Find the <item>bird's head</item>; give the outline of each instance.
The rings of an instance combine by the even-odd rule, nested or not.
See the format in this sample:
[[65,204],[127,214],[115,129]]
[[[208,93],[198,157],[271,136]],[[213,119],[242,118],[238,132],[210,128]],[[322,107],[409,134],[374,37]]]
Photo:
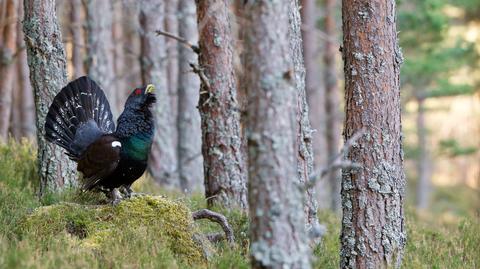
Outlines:
[[127,99],[125,106],[125,108],[130,108],[138,110],[142,110],[152,107],[150,106],[156,102],[155,92],[154,94],[155,88],[153,84],[150,84],[144,87],[134,89]]

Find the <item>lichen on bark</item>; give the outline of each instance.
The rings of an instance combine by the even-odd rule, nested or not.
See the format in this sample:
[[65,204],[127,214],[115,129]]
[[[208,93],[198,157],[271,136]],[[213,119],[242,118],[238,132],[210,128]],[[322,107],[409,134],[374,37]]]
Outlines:
[[54,97],[67,83],[66,64],[66,60],[65,53],[62,42],[62,37],[55,11],[55,1],[50,0],[40,1],[28,0],[24,2],[24,14],[23,29],[25,36],[28,63],[30,71],[30,80],[35,94],[36,120],[38,151],[40,182],[40,196],[50,191],[56,191],[65,187],[73,186],[77,185],[75,164],[66,157],[60,147],[46,141],[44,125],[48,109]]
[[343,212],[341,242],[341,268],[383,268],[400,266],[406,239],[403,209],[405,186],[405,176],[403,170],[403,153],[402,146],[399,78],[401,59],[398,45],[395,16],[395,1],[360,1],[344,0],[342,9],[344,38],[343,43],[344,68],[346,83],[346,114],[344,134],[345,142],[360,130],[364,132],[362,137],[351,147],[347,159],[362,166],[360,170],[344,170],[342,184],[342,204]]
[[[245,59],[245,83],[248,101],[247,118],[247,128],[249,167],[249,195],[251,226],[250,230],[251,246],[250,251],[253,268],[310,268],[309,250],[306,230],[304,204],[304,182],[298,179],[310,170],[308,159],[312,155],[299,155],[309,153],[307,148],[302,148],[300,139],[305,138],[300,125],[302,113],[306,107],[297,105],[303,101],[298,91],[298,80],[302,80],[303,72],[299,64],[298,74],[296,66],[300,61],[301,49],[296,54],[292,54],[290,10],[289,0],[283,1],[249,1],[245,6],[246,20],[249,24],[245,31],[246,42]],[[299,158],[306,159],[299,166]],[[277,23],[275,25],[271,23],[274,19]],[[297,42],[302,40],[295,36]],[[292,27],[300,27],[298,23]],[[301,46],[301,43],[293,46]]]
[[293,65],[292,74],[296,95],[294,98],[296,107],[296,133],[297,135],[296,144],[298,148],[297,153],[297,162],[298,184],[305,189],[304,198],[304,209],[307,229],[312,232],[312,237],[319,236],[318,231],[319,225],[317,215],[317,206],[315,188],[304,188],[313,171],[313,153],[312,138],[314,130],[311,127],[309,117],[309,110],[306,93],[305,82],[305,71],[301,31],[301,21],[298,0],[289,1],[289,10],[288,14],[289,18],[288,38],[289,42],[289,53]]
[[202,81],[198,106],[201,118],[202,138],[202,153],[204,160],[205,193],[209,206],[218,205],[229,208],[236,207],[243,209],[248,209],[247,196],[245,158],[242,149],[242,142],[240,126],[240,116],[237,98],[236,78],[234,73],[233,58],[232,30],[230,25],[229,6],[228,0],[203,0],[197,2],[197,19],[199,34],[199,46],[200,50],[199,61],[202,71],[208,80],[208,85]]

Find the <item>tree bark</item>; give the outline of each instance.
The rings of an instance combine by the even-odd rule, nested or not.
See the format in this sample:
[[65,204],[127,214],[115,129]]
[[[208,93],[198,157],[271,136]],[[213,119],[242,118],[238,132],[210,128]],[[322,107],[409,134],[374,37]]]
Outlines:
[[417,198],[416,204],[417,208],[422,209],[426,209],[429,203],[430,183],[430,179],[429,154],[427,142],[427,131],[425,123],[425,109],[424,98],[417,98],[418,109],[417,113],[417,138],[419,154],[417,164],[418,181],[416,198]]
[[14,0],[6,0],[6,13],[5,17],[6,25],[5,27],[0,27],[0,35],[2,35],[2,42],[0,42],[0,120],[0,141],[6,141],[8,137],[12,100],[12,89],[14,85],[15,71],[14,57],[17,49],[16,43],[17,41],[16,37],[17,33],[16,25],[18,20],[16,4],[18,3]]
[[[167,70],[166,68],[167,87],[170,96],[171,104],[172,109],[171,114],[174,120],[179,116],[177,114],[178,110],[178,81],[179,63],[178,59],[179,55],[178,47],[178,43],[175,39],[168,38],[165,43],[167,54]],[[179,4],[178,0],[170,0],[165,2],[165,25],[164,29],[168,32],[178,35],[179,27],[178,14],[178,10]],[[177,130],[174,130],[175,135],[174,137],[174,141],[177,142]],[[190,2],[194,2],[193,0]]]
[[[130,61],[126,61],[126,50],[124,50],[124,45],[127,44],[132,45],[126,37],[125,32],[127,32],[125,24],[129,24],[128,18],[131,22],[132,18],[124,16],[124,9],[135,9],[132,7],[126,6],[126,3],[119,1],[115,1],[112,3],[113,7],[113,23],[112,27],[113,45],[115,84],[117,91],[117,102],[116,106],[121,109],[124,105],[126,99],[135,86],[130,86],[128,82],[125,79],[125,73],[133,73],[134,69],[131,63],[139,61],[137,59]],[[134,16],[133,21],[138,22],[138,16]],[[139,81],[133,85],[140,85]]]
[[142,83],[141,61],[138,60],[141,53],[141,47],[140,36],[141,28],[139,24],[139,2],[135,1],[120,1],[114,3],[115,16],[115,23],[113,27],[113,33],[115,44],[114,54],[115,62],[114,60],[117,84],[118,98],[117,103],[120,108],[123,108],[125,101],[134,88]]
[[[325,43],[324,61],[325,65],[324,73],[325,89],[325,103],[326,125],[325,129],[328,161],[330,161],[338,155],[339,151],[340,130],[339,121],[339,106],[340,108],[336,61],[336,57],[338,50],[333,40],[336,40],[335,11],[336,0],[325,0],[325,8],[324,31],[328,38]],[[341,174],[339,170],[335,170],[330,172],[327,179],[330,185],[331,199],[330,208],[334,211],[338,212],[341,207],[340,191],[341,187]]]
[[49,191],[59,190],[65,187],[76,185],[76,174],[75,164],[66,157],[60,147],[52,143],[47,143],[44,136],[45,132],[44,127],[45,119],[50,105],[54,97],[67,83],[66,66],[66,59],[64,49],[62,43],[62,37],[55,12],[55,1],[51,0],[38,1],[32,0],[24,0],[24,11],[25,15],[23,23],[28,60],[30,71],[30,80],[34,90],[36,110],[36,117],[38,152],[40,181],[40,187],[39,192],[41,196]]
[[205,190],[209,208],[216,204],[229,208],[234,207],[247,209],[246,176],[245,157],[243,156],[241,135],[239,110],[236,98],[237,93],[233,62],[232,41],[232,34],[229,15],[229,5],[227,0],[197,0],[197,19],[199,34],[199,44],[200,50],[199,63],[208,81],[202,81],[201,85],[199,105],[202,131],[202,151],[204,163]]
[[20,89],[18,84],[16,84],[18,80],[17,78],[18,74],[14,72],[14,77],[13,79],[14,83],[12,83],[12,91],[10,111],[10,115],[8,131],[9,135],[18,141],[21,139],[21,126],[20,111],[21,105],[20,107],[21,102],[20,95]]
[[[203,159],[201,155],[201,137],[194,134],[201,133],[200,122],[200,116],[196,108],[199,97],[200,82],[197,75],[192,72],[189,63],[196,63],[196,56],[190,48],[180,45],[178,49],[179,53],[178,92],[178,116],[177,120],[178,138],[178,162],[180,182],[182,190],[190,191],[203,188]],[[188,37],[191,43],[194,44],[198,42],[198,34],[196,22],[196,7],[194,2],[190,0],[179,0],[179,36]]]
[[[23,137],[32,138],[36,135],[35,120],[35,109],[33,89],[30,82],[28,65],[27,58],[27,53],[25,47],[24,35],[22,29],[22,24],[18,24],[17,47],[21,50],[18,52],[17,67],[18,85],[19,93],[18,97],[21,101],[19,105],[20,121],[20,136]],[[20,4],[18,8],[19,17],[23,19],[23,1],[20,1]]]
[[298,181],[297,160],[298,150],[298,106],[299,98],[295,64],[292,57],[284,57],[291,54],[292,25],[290,0],[281,1],[248,1],[245,7],[248,26],[245,30],[246,40],[245,64],[248,105],[247,113],[248,115],[247,126],[249,161],[249,195],[251,226],[250,231],[251,244],[250,251],[253,268],[310,268],[309,253],[305,225],[305,217],[303,207],[303,183]]
[[[317,16],[315,0],[301,0],[301,7],[302,25],[303,51],[306,72],[305,77],[305,85],[307,97],[307,101],[309,106],[310,118],[312,127],[315,131],[312,135],[312,140],[314,156],[314,167],[325,167],[327,158],[326,131],[325,123],[326,121],[325,105],[321,105],[325,103],[325,90],[323,82],[320,78],[321,73],[319,55],[320,47],[320,43],[317,37]],[[330,195],[328,182],[322,181],[316,184],[317,199],[321,208],[329,207]]]
[[349,161],[362,165],[362,170],[344,170],[342,184],[342,203],[343,213],[341,239],[341,268],[387,268],[400,266],[406,241],[403,204],[406,183],[403,168],[403,154],[402,145],[399,76],[402,57],[397,38],[395,10],[395,1],[343,0],[342,12],[344,37],[343,43],[346,101],[346,114],[344,134],[345,141],[363,129],[363,135],[352,147],[347,157]]
[[[289,23],[290,23],[288,40],[290,41],[290,47],[289,54],[292,59],[293,66],[292,75],[297,95],[297,110],[296,114],[297,126],[297,163],[298,179],[301,186],[305,186],[313,170],[313,157],[312,136],[313,131],[310,126],[308,106],[307,101],[305,87],[305,71],[302,47],[301,26],[302,25],[299,10],[298,0],[289,1]],[[304,206],[307,228],[309,229],[318,227],[317,209],[316,196],[313,188],[308,188],[305,192],[305,202]]]
[[[21,89],[19,83],[19,75],[17,71],[18,57],[21,50],[20,38],[24,37],[20,35],[21,29],[21,23],[17,23],[20,18],[20,9],[19,11],[20,2],[18,2],[16,9],[17,16],[16,16],[15,20],[17,20],[15,31],[16,31],[16,47],[15,58],[11,64],[14,65],[14,69],[12,81],[11,86],[11,96],[10,117],[10,121],[8,129],[9,134],[18,141],[20,140],[22,136],[21,131],[22,133],[21,110],[21,102],[22,104],[21,95]],[[1,74],[0,77],[1,80]]]
[[70,27],[70,31],[72,39],[72,56],[73,74],[73,78],[77,78],[81,76],[85,75],[84,60],[83,53],[83,49],[85,46],[84,33],[83,22],[81,17],[82,11],[84,7],[81,0],[71,0],[70,3],[70,20],[71,18]]
[[104,91],[110,104],[110,107],[115,118],[119,117],[119,109],[117,106],[117,94],[115,80],[113,52],[114,45],[113,42],[112,28],[113,8],[112,4],[110,0],[86,0],[87,13],[88,43],[88,75],[100,85]]
[[174,126],[171,115],[171,104],[167,86],[166,73],[166,58],[165,39],[161,36],[156,36],[155,30],[160,29],[164,24],[164,14],[165,6],[163,0],[142,0],[140,3],[140,9],[139,18],[141,29],[141,59],[142,79],[144,84],[154,83],[156,89],[157,101],[154,114],[155,118],[156,132],[149,161],[149,170],[156,181],[165,186],[171,188],[178,188],[179,184],[177,174],[176,145],[174,142]]

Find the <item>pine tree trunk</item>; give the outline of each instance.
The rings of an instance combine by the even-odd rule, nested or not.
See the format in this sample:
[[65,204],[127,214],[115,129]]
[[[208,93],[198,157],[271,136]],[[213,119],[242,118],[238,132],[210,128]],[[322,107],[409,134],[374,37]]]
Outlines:
[[[167,56],[167,70],[166,68],[167,87],[169,94],[171,102],[171,116],[174,120],[172,121],[176,123],[178,108],[178,80],[179,64],[178,59],[179,55],[178,47],[178,43],[175,39],[167,38],[165,43]],[[173,35],[178,35],[178,31],[179,23],[177,18],[178,16],[178,7],[179,5],[178,0],[170,0],[165,2],[165,25],[164,29],[169,32],[175,34]],[[176,128],[173,130],[174,134],[174,143],[177,144],[177,140],[178,136]]]
[[[14,73],[13,82],[11,88],[12,86],[12,97],[10,109],[10,119],[8,131],[9,135],[13,137],[15,140],[19,141],[21,138],[21,126],[20,111],[21,105],[20,107],[21,102],[20,95],[20,90],[19,86],[17,82],[18,81],[17,77],[18,75],[15,71]],[[14,63],[14,64],[16,68],[16,63]]]
[[117,79],[118,99],[118,105],[122,110],[128,96],[132,91],[135,88],[142,84],[141,67],[141,61],[139,61],[139,55],[141,54],[141,50],[139,16],[139,2],[135,1],[123,1],[114,3],[114,10],[119,11],[115,13],[115,22],[113,31],[114,33],[115,47],[114,51],[115,59],[115,71]]
[[[113,18],[112,32],[114,47],[113,46],[114,62],[115,84],[117,91],[117,102],[116,106],[122,109],[129,94],[135,86],[130,87],[129,83],[125,79],[125,74],[134,72],[133,63],[139,60],[129,61],[125,60],[127,52],[124,49],[125,44],[132,45],[127,39],[125,35],[126,27],[124,24],[128,24],[127,19],[132,20],[132,18],[124,17],[124,9],[134,9],[131,7],[126,7],[124,2],[118,1],[112,2],[113,8]],[[133,19],[138,22],[137,16]],[[139,85],[138,81],[135,85]]]
[[[325,91],[322,80],[320,78],[319,52],[320,48],[316,26],[317,22],[317,16],[315,0],[301,0],[302,29],[303,47],[306,73],[305,76],[305,85],[307,97],[307,101],[309,106],[310,118],[312,127],[315,131],[312,135],[312,140],[314,156],[314,166],[318,168],[326,166],[327,157],[327,147],[325,137],[326,130],[325,125],[326,119],[325,106],[320,104],[325,104]],[[316,184],[315,190],[317,194],[317,199],[319,202],[319,206],[324,208],[329,206],[328,203],[330,195],[328,188],[329,186],[328,182],[321,181]]]
[[87,13],[88,43],[88,75],[100,85],[104,91],[109,102],[114,118],[119,117],[119,109],[117,106],[117,94],[115,80],[113,52],[113,39],[112,30],[113,8],[112,4],[110,0],[86,0]]
[[16,25],[17,19],[17,4],[16,0],[6,0],[5,9],[6,15],[5,17],[6,27],[0,27],[0,33],[3,37],[0,43],[0,120],[0,141],[6,141],[8,134],[12,102],[12,89],[14,85],[15,71],[14,56],[17,49],[16,43],[17,41],[16,37],[17,33]]
[[34,0],[24,0],[24,9],[25,15],[23,23],[27,52],[28,62],[30,69],[30,80],[34,90],[36,110],[36,117],[38,152],[40,181],[40,195],[66,187],[76,185],[76,172],[75,164],[66,157],[61,148],[51,143],[47,143],[44,136],[45,132],[44,127],[45,119],[50,105],[55,95],[67,84],[66,65],[66,59],[64,49],[62,43],[62,37],[55,12],[55,1],[51,0],[38,1]]
[[251,244],[250,249],[253,268],[310,268],[309,249],[307,242],[303,204],[302,184],[298,182],[297,160],[298,148],[298,103],[301,97],[298,93],[294,62],[291,57],[284,57],[291,53],[291,25],[289,21],[291,10],[290,0],[269,2],[249,1],[245,7],[248,26],[245,30],[246,40],[245,63],[248,106],[247,112],[248,116],[247,126],[249,161],[249,195],[251,226],[250,231]]
[[[19,93],[19,98],[21,101],[19,105],[20,121],[20,136],[34,139],[32,138],[36,135],[35,120],[35,108],[33,90],[30,82],[27,58],[27,53],[25,49],[23,49],[18,53],[17,66],[17,77]],[[25,47],[24,35],[22,29],[22,24],[18,24],[17,48]],[[23,18],[23,1],[20,1],[20,4],[18,8],[19,18]]]
[[202,132],[202,152],[204,160],[205,192],[210,207],[216,204],[229,208],[234,207],[247,209],[246,177],[245,156],[243,156],[240,123],[239,107],[236,98],[237,93],[233,62],[233,48],[229,14],[229,0],[198,0],[197,5],[197,20],[199,32],[199,42],[200,50],[199,63],[205,75],[208,79],[208,85],[202,81],[198,106],[200,111]]
[[30,83],[28,67],[26,53],[24,56],[20,55],[21,64],[19,65],[19,69],[21,69],[18,74],[20,78],[19,80],[20,100],[20,123],[20,137],[32,138],[35,136],[37,131],[35,127],[35,108],[33,92],[32,87]]
[[71,20],[70,25],[70,29],[72,40],[72,56],[73,74],[73,78],[77,78],[81,76],[85,75],[83,52],[82,52],[85,45],[84,34],[81,15],[84,7],[81,0],[70,0],[70,18]]
[[[335,12],[336,0],[325,0],[325,9],[324,31],[328,38],[325,43],[324,59],[325,67],[324,71],[325,93],[326,126],[325,130],[327,145],[327,152],[328,160],[331,160],[337,156],[339,151],[340,130],[339,121],[339,95],[337,77],[336,56],[338,49],[335,45],[336,36],[335,17]],[[334,211],[339,211],[341,207],[340,191],[341,187],[341,175],[340,171],[336,170],[329,173],[328,177],[331,193],[331,201],[330,208]]]
[[[298,0],[290,1],[289,12],[289,23],[290,21],[289,34],[290,48],[289,53],[292,58],[294,68],[292,71],[293,80],[297,95],[297,109],[296,113],[297,131],[297,144],[298,148],[297,155],[297,163],[298,179],[301,186],[308,182],[313,169],[313,155],[312,138],[313,132],[310,125],[308,107],[305,86],[305,71],[302,47],[301,26],[302,25],[299,10]],[[316,197],[314,188],[306,189],[305,196],[305,202],[304,207],[306,218],[306,223],[308,228],[316,227],[318,223],[317,214],[317,208]]]
[[430,179],[429,154],[427,145],[427,131],[425,123],[425,109],[424,98],[417,98],[418,109],[417,113],[417,136],[419,155],[417,166],[418,178],[416,198],[417,198],[416,204],[417,208],[423,209],[427,208],[429,203],[430,183]]
[[342,202],[343,214],[341,238],[341,268],[387,268],[400,266],[406,241],[406,235],[403,205],[406,184],[403,168],[403,154],[402,145],[399,76],[402,59],[397,37],[395,10],[395,1],[343,0],[342,14],[343,20],[343,48],[346,100],[346,114],[344,136],[345,142],[358,132],[363,130],[364,134],[352,147],[347,157],[351,161],[361,165],[363,169],[343,171],[342,190]]
[[166,56],[165,41],[164,37],[156,36],[155,30],[161,29],[164,23],[164,15],[165,6],[163,0],[142,0],[140,3],[140,11],[139,18],[141,29],[141,63],[143,84],[148,84],[153,83],[156,88],[157,102],[154,113],[155,117],[156,132],[151,154],[149,160],[149,170],[155,180],[165,186],[172,188],[179,188],[177,173],[176,146],[174,142],[174,126],[171,114],[171,104],[168,92],[166,76]]
[[[190,49],[180,45],[179,50],[178,95],[178,116],[177,120],[178,138],[178,162],[180,182],[182,190],[187,191],[197,190],[203,188],[203,159],[201,155],[201,137],[194,134],[201,133],[200,124],[200,116],[196,108],[199,96],[200,82],[198,76],[192,72],[189,63],[196,63],[196,56]],[[188,37],[190,41],[194,44],[198,42],[198,34],[196,22],[196,7],[194,2],[190,0],[179,0],[179,35],[183,37]]]

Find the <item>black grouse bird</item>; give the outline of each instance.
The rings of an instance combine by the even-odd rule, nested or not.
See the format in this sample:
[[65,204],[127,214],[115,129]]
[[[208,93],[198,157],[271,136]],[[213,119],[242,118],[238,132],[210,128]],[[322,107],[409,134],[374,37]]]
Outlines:
[[85,76],[72,81],[56,95],[46,117],[45,129],[47,140],[64,148],[68,156],[77,163],[77,170],[81,172],[83,176],[81,180],[84,190],[90,190],[97,189],[105,192],[116,203],[120,197],[117,188],[124,187],[129,197],[131,193],[130,185],[143,174],[147,166],[147,162],[154,136],[154,119],[150,109],[156,100],[153,85],[134,89],[126,101],[124,110],[118,119],[116,130],[109,104],[102,89],[91,79]]

